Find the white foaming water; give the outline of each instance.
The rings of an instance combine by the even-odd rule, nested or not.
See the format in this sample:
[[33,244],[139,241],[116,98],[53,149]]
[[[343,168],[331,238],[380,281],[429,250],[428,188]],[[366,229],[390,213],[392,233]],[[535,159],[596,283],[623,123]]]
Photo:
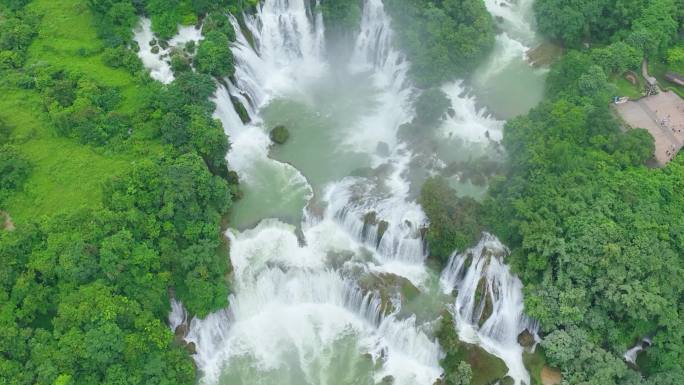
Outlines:
[[[389,314],[374,291],[364,292],[355,284],[358,274],[397,271],[418,282],[425,278],[424,253],[419,227],[426,222],[420,206],[405,200],[407,185],[400,175],[408,160],[406,154],[387,180],[387,185],[401,185],[377,199],[369,192],[356,197],[366,203],[354,205],[350,201],[355,189],[379,185],[374,179],[346,179],[329,187],[323,200],[329,205],[323,218],[307,219],[303,225],[304,247],[294,233],[294,227],[275,220],[264,220],[256,228],[242,232],[229,232],[235,283],[229,309],[192,322],[187,340],[197,343],[196,360],[206,383],[218,382],[224,369],[246,357],[263,372],[275,371],[294,361],[303,375],[302,381],[313,384],[325,383],[323,372],[332,364],[330,348],[344,336],[354,336],[359,354],[366,352],[379,367],[371,372],[375,382],[392,375],[396,384],[432,384],[441,374],[439,345],[430,339],[413,318],[398,319],[399,304]],[[259,182],[259,164],[268,163],[292,172],[294,184],[305,184],[304,178],[294,167],[268,159],[269,140],[258,113],[258,109],[279,95],[306,94],[308,84],[328,69],[323,54],[323,27],[320,15],[308,8],[304,0],[265,1],[255,16],[246,16],[246,24],[253,37],[253,46],[237,27],[237,41],[233,48],[236,61],[236,83],[229,91],[222,86],[216,94],[217,114],[231,137],[232,149],[228,156],[229,163],[247,184]],[[368,118],[387,131],[373,139],[373,150],[378,140],[385,140],[395,147],[397,126],[410,118],[406,113],[409,91],[401,93],[407,67],[393,58],[375,62],[366,65],[381,92],[378,113]],[[376,212],[379,219],[390,222],[383,238],[367,239],[357,225],[365,214],[364,210]],[[231,95],[245,103],[253,122],[245,126],[232,108]],[[387,16],[377,12],[381,2],[372,0],[369,5],[388,27]],[[377,20],[365,16],[364,30],[368,31]],[[356,53],[383,48],[376,45],[356,48]],[[383,65],[391,62],[400,67],[400,74],[391,74],[392,68]],[[344,217],[339,213],[348,202],[347,212],[355,211]],[[354,63],[361,66],[365,61],[358,59]],[[389,38],[382,46],[388,48]]]
[[446,137],[457,136],[461,137],[473,142],[481,143],[485,143],[489,140],[500,141],[503,135],[502,131],[504,122],[497,120],[489,115],[484,108],[478,108],[475,97],[467,94],[460,80],[443,85],[442,89],[451,101],[451,105],[455,112],[453,116],[448,115],[441,127],[442,134]]
[[150,76],[154,79],[166,84],[170,83],[175,79],[169,63],[169,55],[172,49],[184,46],[187,42],[192,41],[198,42],[203,39],[200,28],[193,26],[179,26],[177,34],[171,39],[168,42],[169,47],[165,49],[159,48],[158,54],[153,53],[150,43],[155,37],[151,29],[151,21],[147,18],[141,18],[139,26],[134,30],[134,39],[138,44],[140,49],[138,55],[145,67],[150,70]]
[[514,39],[526,44],[532,44],[536,38],[536,34],[530,21],[532,18],[532,7],[534,0],[484,0],[487,10],[496,18],[502,19],[504,24],[503,28],[511,34]]
[[235,78],[237,88],[247,96],[251,105],[255,108],[261,107],[275,96],[294,93],[305,93],[306,86],[326,72],[327,65],[324,59],[324,30],[322,16],[316,12],[312,19],[313,10],[309,9],[310,1],[300,0],[268,0],[259,5],[255,15],[244,15],[244,22],[253,41],[247,39],[235,18],[230,17],[237,34],[237,41],[233,46],[236,68]]
[[644,350],[652,344],[652,341],[650,337],[645,337],[634,346],[625,352],[623,356],[626,362],[636,365],[636,361],[639,353]]
[[[240,233],[230,231],[228,235],[231,245],[231,260],[235,268],[236,294],[231,296],[228,310],[213,314],[203,320],[193,319],[186,339],[197,344],[197,354],[195,359],[204,374],[203,382],[216,383],[225,367],[230,368],[231,360],[248,355],[261,371],[276,370],[295,356],[308,383],[317,384],[321,368],[330,354],[329,347],[338,339],[345,335],[356,335],[359,350],[369,353],[373,359],[382,363],[382,368],[375,375],[378,381],[386,375],[393,375],[397,384],[431,384],[442,373],[438,363],[441,354],[438,344],[432,341],[417,327],[413,318],[401,320],[396,317],[397,311],[386,315],[379,297],[371,292],[363,293],[343,271],[336,271],[327,267],[328,254],[337,251],[358,251],[360,244],[335,227],[335,223],[325,222],[305,231],[308,246],[300,247],[293,227],[274,220],[265,220],[254,229]],[[182,317],[174,310],[174,320]]]
[[412,107],[410,101],[412,89],[408,84],[407,75],[409,68],[409,63],[400,52],[393,47],[393,34],[389,18],[386,14],[381,0],[368,0],[365,5],[360,29],[349,65],[351,71],[356,72],[371,71],[374,84],[381,92],[378,96],[378,106],[373,114],[363,117],[357,125],[351,128],[347,136],[347,143],[360,150],[368,152],[374,151],[377,143],[381,141],[387,143],[391,148],[396,150],[397,145],[396,132],[400,125],[411,120],[412,116]]
[[[359,280],[383,273],[404,277],[422,289],[428,275],[425,265],[426,252],[422,235],[428,223],[422,208],[409,198],[408,166],[413,156],[404,144],[397,140],[398,126],[413,119],[411,100],[414,90],[407,80],[408,62],[392,45],[392,30],[381,0],[365,1],[362,22],[349,65],[351,72],[368,72],[378,92],[376,108],[350,129],[344,144],[372,154],[380,141],[388,144],[389,154],[374,156],[373,165],[377,171],[373,176],[348,177],[328,185],[317,198],[325,209],[317,213],[306,211],[299,238],[292,226],[271,218],[261,221],[254,229],[228,232],[234,283],[229,308],[202,319],[192,318],[186,340],[196,344],[196,360],[204,383],[217,383],[229,373],[241,372],[245,361],[260,374],[288,372],[289,383],[284,377],[279,383],[337,384],[346,383],[329,377],[336,362],[335,348],[341,341],[351,339],[356,361],[363,361],[366,352],[373,365],[366,373],[376,383],[391,375],[397,385],[432,385],[442,373],[439,362],[443,352],[415,317],[400,318],[401,300],[395,292],[390,308],[373,288],[360,289]],[[228,79],[215,94],[216,112],[233,144],[227,157],[230,167],[240,175],[243,185],[281,189],[280,194],[298,194],[312,200],[314,191],[297,168],[268,158],[270,141],[260,115],[260,109],[277,97],[306,97],[310,86],[330,69],[326,60],[322,18],[308,0],[265,0],[254,15],[245,15],[244,24],[249,32],[249,40],[232,17],[238,39],[232,46],[236,65],[235,84]],[[522,305],[521,297],[502,295],[497,297],[497,313],[503,316],[479,329],[455,316],[461,336],[469,342],[476,342],[505,360],[514,379],[527,378],[520,356],[521,346],[511,343],[518,334],[503,315]],[[463,97],[460,82],[445,85],[456,114],[444,124],[445,131],[478,142],[500,138],[501,124],[476,108],[474,97]],[[520,296],[519,283],[499,261],[498,269],[486,269],[499,285]],[[188,321],[182,306],[174,301],[169,319],[172,328]],[[230,98],[239,100],[246,108],[252,123],[243,124]],[[294,381],[289,367],[296,367]],[[250,383],[250,379],[240,378],[236,381]]]
[[445,293],[457,292],[457,297],[452,309],[456,326],[459,332],[459,338],[466,342],[478,344],[491,353],[501,358],[506,364],[509,370],[508,374],[515,380],[516,384],[530,384],[530,377],[524,366],[522,358],[523,349],[517,341],[517,336],[526,329],[536,337],[538,324],[524,314],[524,307],[521,281],[511,273],[509,267],[505,265],[503,259],[508,252],[496,237],[485,233],[477,246],[462,253],[454,253],[442,274],[440,282]]
[[530,50],[528,46],[524,45],[521,41],[513,39],[506,31],[497,35],[495,39],[495,44],[494,51],[497,55],[492,55],[487,62],[483,65],[483,69],[478,74],[478,80],[480,81],[491,78],[505,70],[514,60],[525,60],[527,51]]

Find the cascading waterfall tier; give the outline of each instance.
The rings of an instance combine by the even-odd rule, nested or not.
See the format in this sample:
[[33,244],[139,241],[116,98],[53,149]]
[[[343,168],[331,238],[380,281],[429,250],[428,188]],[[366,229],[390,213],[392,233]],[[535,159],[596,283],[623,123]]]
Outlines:
[[523,347],[518,343],[517,336],[526,330],[536,337],[539,324],[524,314],[524,308],[521,281],[511,273],[509,267],[505,265],[504,258],[508,251],[495,236],[485,233],[478,245],[462,253],[453,253],[441,277],[441,285],[445,293],[456,293],[456,298],[452,310],[460,339],[466,342],[478,344],[491,353],[501,358],[506,364],[509,370],[509,374],[517,384],[530,384],[530,379],[522,360]]
[[[230,231],[228,235],[231,245],[231,260],[234,267],[235,285],[229,308],[201,320],[196,318],[191,321],[186,341],[194,343],[198,349],[195,359],[203,373],[203,382],[214,383],[222,379],[222,373],[241,370],[235,362],[245,359],[264,373],[290,370],[287,365],[292,363],[301,374],[297,381],[313,384],[334,383],[329,376],[333,362],[334,345],[340,338],[353,337],[354,350],[367,353],[378,368],[366,380],[378,381],[387,376],[392,376],[396,384],[431,384],[442,373],[439,367],[440,349],[416,324],[414,318],[399,319],[398,306],[388,312],[376,292],[360,290],[353,278],[353,260],[346,260],[348,268],[333,269],[333,260],[339,262],[340,254],[360,255],[363,245],[357,243],[332,222],[326,221],[306,231],[308,246],[301,247],[291,226],[275,220],[265,220],[253,229],[241,233]],[[183,319],[182,311],[174,307],[173,323]],[[362,372],[357,380],[365,380]]]

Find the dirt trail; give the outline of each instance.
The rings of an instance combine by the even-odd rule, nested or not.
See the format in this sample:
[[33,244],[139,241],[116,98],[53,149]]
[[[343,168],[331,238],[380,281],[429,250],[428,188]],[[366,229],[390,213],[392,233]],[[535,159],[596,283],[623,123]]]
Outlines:
[[9,231],[13,231],[15,228],[15,226],[8,212],[0,211],[0,220],[2,220],[2,224],[1,229],[5,229]]

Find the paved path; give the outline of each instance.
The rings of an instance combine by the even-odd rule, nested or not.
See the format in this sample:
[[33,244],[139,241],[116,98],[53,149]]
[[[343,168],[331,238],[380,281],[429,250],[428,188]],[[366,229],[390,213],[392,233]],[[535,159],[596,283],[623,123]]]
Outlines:
[[[649,131],[655,140],[655,158],[660,165],[666,165],[684,145],[684,101],[675,92],[661,92],[658,94],[642,98],[637,101],[632,101],[614,106],[617,111],[624,121],[632,128],[643,128]],[[665,118],[665,125],[661,124]]]
[[657,115],[651,110],[649,108],[643,98],[637,101],[637,103],[642,110],[651,118],[657,127],[672,143],[681,147],[681,143],[674,134],[672,130],[666,126],[663,126],[659,120],[662,120],[662,118],[659,119]]

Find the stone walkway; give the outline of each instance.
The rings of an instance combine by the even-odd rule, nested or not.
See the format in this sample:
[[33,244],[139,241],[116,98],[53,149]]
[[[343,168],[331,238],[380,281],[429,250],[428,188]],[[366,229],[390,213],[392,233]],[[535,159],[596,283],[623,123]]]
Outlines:
[[673,159],[674,157],[684,145],[684,101],[675,92],[660,92],[659,94],[642,98],[637,101],[632,101],[614,106],[621,117],[631,128],[643,128],[649,131],[655,140],[655,158],[659,165],[663,166]]

